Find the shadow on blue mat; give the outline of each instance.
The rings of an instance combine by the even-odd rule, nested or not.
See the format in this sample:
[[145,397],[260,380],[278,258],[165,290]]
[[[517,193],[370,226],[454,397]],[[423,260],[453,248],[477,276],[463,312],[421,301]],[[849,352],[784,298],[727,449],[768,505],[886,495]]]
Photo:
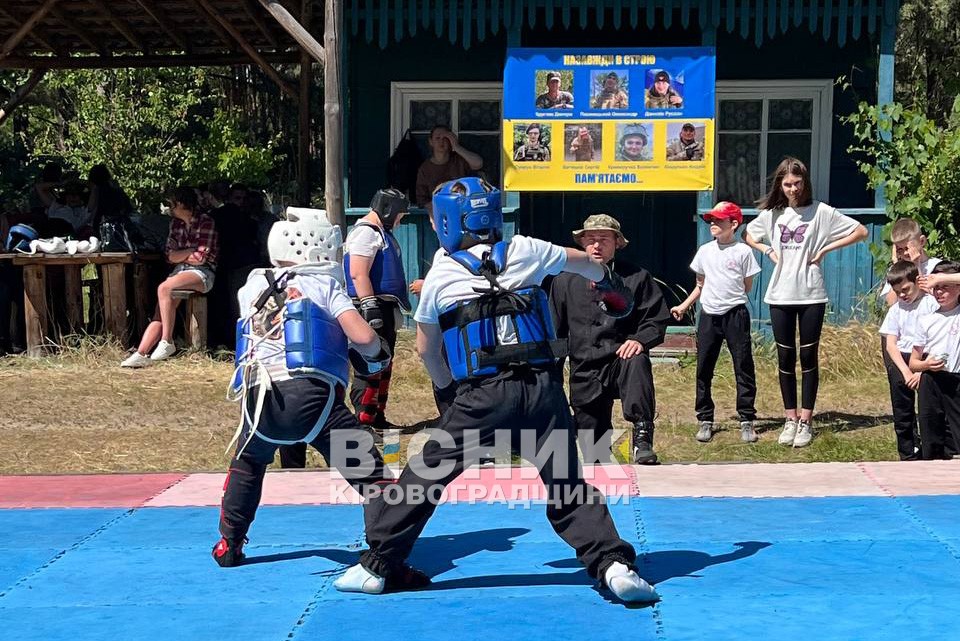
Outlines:
[[676,550],[652,552],[643,555],[640,563],[641,573],[645,579],[654,584],[675,578],[697,576],[696,573],[714,565],[738,561],[751,556],[763,549],[771,546],[771,542],[752,541],[733,543],[737,549],[730,553],[717,555],[691,550]]
[[[676,550],[652,552],[640,555],[638,562],[641,575],[652,584],[657,584],[670,579],[684,577],[697,577],[697,573],[711,566],[740,560],[753,555],[772,544],[768,542],[749,541],[733,543],[738,549],[729,553],[715,556],[708,553],[691,550]],[[555,568],[581,568],[581,564],[575,559],[565,559],[545,564]]]
[[[411,564],[432,576],[444,573],[456,567],[455,561],[482,551],[497,552],[506,552],[513,548],[515,539],[530,532],[527,528],[499,528],[454,534],[419,538],[409,560]],[[343,565],[352,565],[358,561],[359,551],[332,547],[331,549],[303,550],[258,556],[248,556],[243,565],[279,562],[314,557],[321,557]]]

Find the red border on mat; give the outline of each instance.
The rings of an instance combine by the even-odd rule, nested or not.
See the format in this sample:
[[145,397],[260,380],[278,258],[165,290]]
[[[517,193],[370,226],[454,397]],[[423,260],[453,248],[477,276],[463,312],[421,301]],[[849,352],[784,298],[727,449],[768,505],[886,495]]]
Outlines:
[[182,480],[187,474],[161,474],[56,475],[52,476],[0,476],[0,508],[67,508],[71,507],[94,508],[138,507],[166,489]]

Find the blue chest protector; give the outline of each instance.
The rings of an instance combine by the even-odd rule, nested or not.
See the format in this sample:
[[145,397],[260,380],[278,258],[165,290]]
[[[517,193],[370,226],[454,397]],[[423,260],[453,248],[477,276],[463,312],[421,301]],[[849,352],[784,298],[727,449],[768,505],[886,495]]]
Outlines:
[[[482,292],[479,298],[457,304],[441,313],[439,319],[448,364],[454,380],[461,381],[469,378],[487,376],[521,365],[546,368],[554,365],[557,359],[566,355],[566,340],[557,340],[546,294],[538,285],[505,291],[495,280],[505,267],[508,242],[501,241],[492,246],[491,251],[478,258],[464,249],[449,255],[474,275],[484,276],[490,283],[490,288]],[[500,344],[498,337],[498,324],[507,323],[515,336],[516,343]]]
[[[394,300],[405,310],[409,311],[411,308],[399,244],[393,234],[369,223],[358,223],[380,232],[386,246],[377,253],[373,261],[369,275],[375,296]],[[347,292],[351,298],[358,298],[350,272],[350,254],[346,253],[344,257],[344,270],[346,277],[346,286]]]
[[[318,377],[330,379],[345,386],[349,379],[349,364],[347,338],[338,322],[330,313],[307,298],[300,298],[283,304],[282,327],[286,369],[291,377]],[[251,361],[255,344],[263,339],[256,336],[252,330],[252,317],[238,319],[236,329],[236,361],[237,369],[232,386],[235,391],[239,391],[243,385],[243,372]],[[271,290],[275,290],[271,275],[268,279]]]

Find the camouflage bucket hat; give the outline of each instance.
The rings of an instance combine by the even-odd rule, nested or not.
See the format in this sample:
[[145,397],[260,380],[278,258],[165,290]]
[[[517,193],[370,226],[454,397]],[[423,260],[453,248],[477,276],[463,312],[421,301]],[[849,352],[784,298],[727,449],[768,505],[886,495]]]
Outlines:
[[583,228],[573,232],[573,238],[579,244],[584,233],[588,231],[613,231],[617,237],[617,248],[620,249],[626,246],[629,242],[622,233],[620,224],[616,219],[609,215],[603,214],[596,214],[588,217],[583,224]]

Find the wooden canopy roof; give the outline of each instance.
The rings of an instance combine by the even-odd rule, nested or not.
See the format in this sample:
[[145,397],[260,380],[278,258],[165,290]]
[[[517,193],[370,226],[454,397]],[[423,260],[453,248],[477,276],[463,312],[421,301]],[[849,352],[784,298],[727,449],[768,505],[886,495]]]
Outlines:
[[18,0],[0,3],[0,68],[85,68],[247,64],[257,61],[256,56],[269,63],[296,62],[300,59],[297,43],[281,26],[267,8],[278,5],[299,21],[302,10],[307,9],[307,31],[322,34],[323,3],[313,12],[313,0]]

